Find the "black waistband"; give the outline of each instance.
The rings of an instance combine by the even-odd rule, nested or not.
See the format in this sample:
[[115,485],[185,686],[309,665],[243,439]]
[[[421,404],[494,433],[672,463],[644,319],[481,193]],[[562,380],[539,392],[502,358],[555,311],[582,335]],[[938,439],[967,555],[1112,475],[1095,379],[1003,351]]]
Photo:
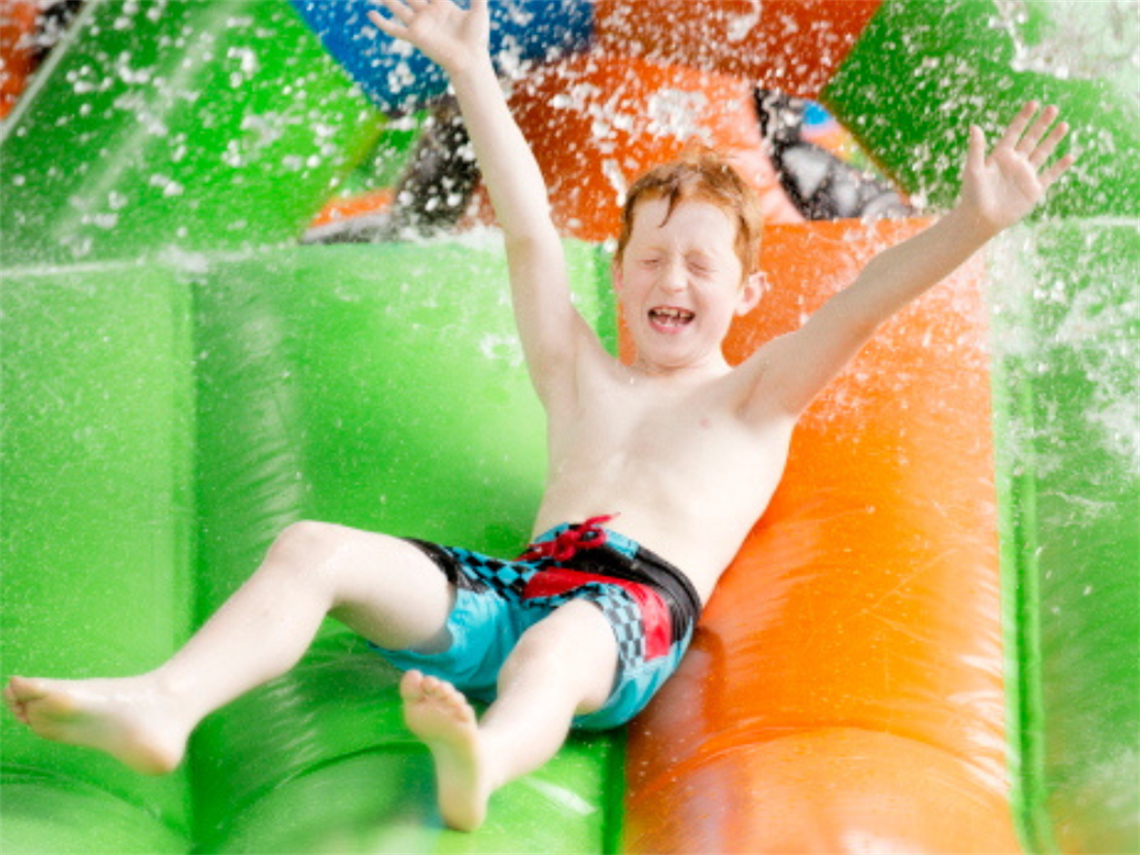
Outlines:
[[580,551],[563,565],[579,571],[593,573],[645,585],[657,591],[665,601],[672,619],[674,640],[680,640],[698,620],[702,609],[700,597],[690,581],[679,569],[649,549],[640,546],[632,557],[607,546],[597,548]]

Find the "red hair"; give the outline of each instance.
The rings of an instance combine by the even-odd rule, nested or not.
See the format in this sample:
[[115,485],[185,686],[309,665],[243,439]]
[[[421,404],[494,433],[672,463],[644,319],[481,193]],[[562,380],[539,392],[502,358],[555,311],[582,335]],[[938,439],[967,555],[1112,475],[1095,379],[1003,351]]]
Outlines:
[[631,236],[637,205],[644,200],[665,199],[669,205],[662,225],[667,222],[679,203],[692,200],[709,203],[721,209],[736,223],[735,250],[742,265],[743,277],[750,275],[756,267],[762,224],[759,200],[752,189],[724,157],[710,149],[697,149],[685,153],[675,160],[655,167],[642,175],[631,187],[622,210],[621,227],[615,261],[620,263]]

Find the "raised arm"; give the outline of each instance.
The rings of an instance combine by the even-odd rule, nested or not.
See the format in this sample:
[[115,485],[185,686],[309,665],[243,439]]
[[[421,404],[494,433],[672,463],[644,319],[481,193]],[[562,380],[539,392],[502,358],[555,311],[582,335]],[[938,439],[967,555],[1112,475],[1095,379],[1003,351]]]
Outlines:
[[534,388],[547,404],[569,386],[576,351],[586,342],[596,342],[592,332],[571,304],[562,245],[552,221],[543,176],[524,137],[510,113],[493,70],[488,50],[489,17],[487,0],[472,0],[467,11],[448,0],[374,0],[390,14],[388,18],[375,11],[368,12],[370,20],[386,35],[408,41],[443,68],[452,82],[506,245],[516,319]]
[[1054,124],[1059,112],[1052,105],[1039,113],[1039,104],[1031,101],[1021,110],[988,156],[982,130],[971,125],[961,195],[955,207],[928,229],[874,257],[850,286],[831,299],[798,331],[770,343],[753,355],[751,368],[757,378],[754,409],[776,408],[797,416],[865,344],[883,322],[934,285],[946,278],[998,233],[1022,219],[1040,202],[1047,190],[1071,165],[1075,157],[1068,155],[1045,165],[1069,129],[1065,123]]

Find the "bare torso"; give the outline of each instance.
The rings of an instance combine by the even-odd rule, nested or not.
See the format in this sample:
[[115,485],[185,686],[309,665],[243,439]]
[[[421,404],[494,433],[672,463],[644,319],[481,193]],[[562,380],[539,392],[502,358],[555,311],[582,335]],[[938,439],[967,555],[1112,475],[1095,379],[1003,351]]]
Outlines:
[[744,418],[745,387],[739,372],[725,371],[713,377],[650,377],[608,359],[587,358],[578,367],[576,403],[549,414],[550,475],[535,527],[536,531],[602,514],[619,514],[607,525],[660,555],[686,574],[706,603],[719,578],[770,501],[784,469],[794,421],[791,417]]

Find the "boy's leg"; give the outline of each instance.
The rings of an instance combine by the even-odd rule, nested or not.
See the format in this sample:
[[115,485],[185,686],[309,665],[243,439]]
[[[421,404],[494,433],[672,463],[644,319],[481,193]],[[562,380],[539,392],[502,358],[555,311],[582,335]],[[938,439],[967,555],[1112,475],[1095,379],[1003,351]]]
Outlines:
[[448,684],[413,671],[404,676],[401,686],[408,725],[431,749],[436,767],[441,811],[447,824],[468,831],[482,824],[489,796],[502,785],[542,766],[558,751],[568,735],[574,716],[595,711],[605,704],[612,690],[619,654],[612,628],[597,606],[579,599],[561,607],[526,632],[500,672],[497,698],[479,723],[463,696]]
[[300,523],[287,528],[274,543],[261,567],[167,663],[144,675],[119,679],[62,681],[13,677],[4,692],[5,702],[22,721],[45,738],[103,749],[138,771],[154,774],[169,771],[180,762],[189,733],[206,714],[293,667],[306,651],[327,613],[374,642],[387,648],[442,648],[447,644],[445,625],[455,594],[442,571],[417,548],[399,539],[321,523]]

